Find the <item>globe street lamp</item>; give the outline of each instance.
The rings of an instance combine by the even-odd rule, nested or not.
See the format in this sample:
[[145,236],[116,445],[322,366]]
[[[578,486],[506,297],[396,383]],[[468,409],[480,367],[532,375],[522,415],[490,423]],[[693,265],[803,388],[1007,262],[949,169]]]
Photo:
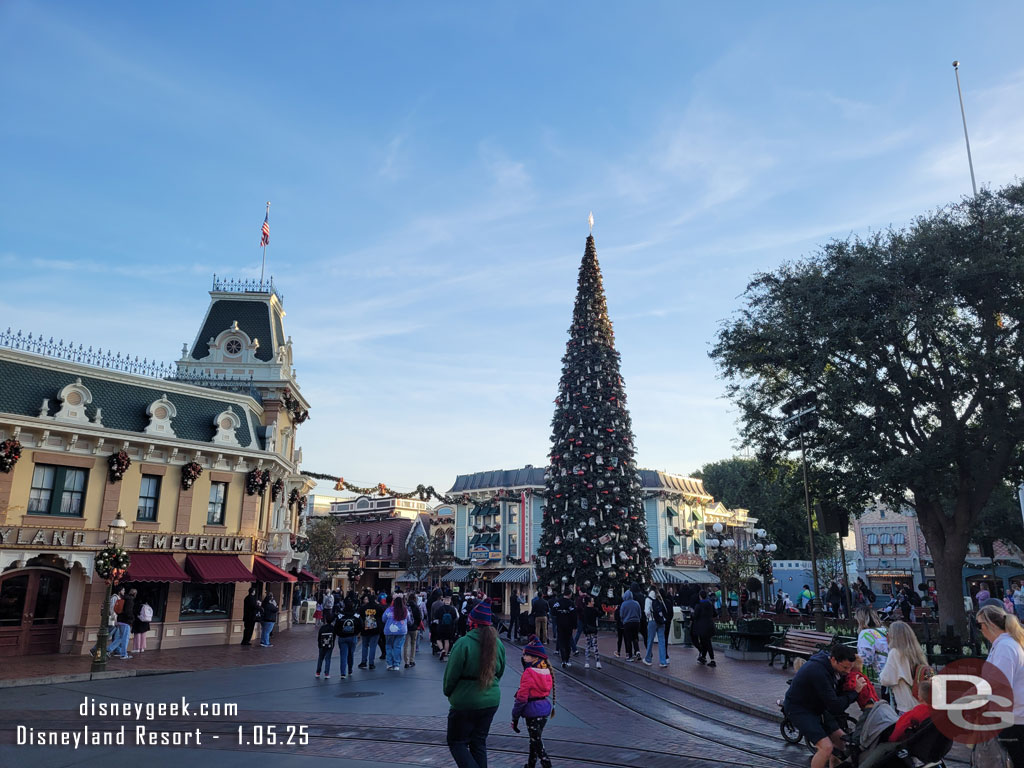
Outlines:
[[777,551],[777,545],[768,541],[765,529],[757,529],[753,531],[755,542],[753,546],[757,563],[757,569],[762,578],[762,598],[766,606],[768,602],[768,580],[771,576],[774,551]]
[[[104,579],[105,583],[105,594],[103,603],[101,607],[101,624],[97,634],[96,649],[93,654],[91,672],[102,672],[106,670],[109,633],[108,625],[112,587],[124,576],[125,570],[114,565]],[[127,524],[119,511],[116,517],[108,526],[108,536],[106,542],[108,549],[122,548],[124,542]]]

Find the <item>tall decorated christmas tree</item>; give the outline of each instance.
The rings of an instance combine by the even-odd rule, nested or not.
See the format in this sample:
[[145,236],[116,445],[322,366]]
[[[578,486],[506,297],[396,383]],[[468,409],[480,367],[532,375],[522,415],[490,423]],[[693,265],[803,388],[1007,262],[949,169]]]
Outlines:
[[602,600],[633,581],[650,582],[651,564],[640,481],[635,462],[634,440],[612,327],[608,313],[593,235],[589,235],[579,273],[578,289],[552,424],[552,447],[546,481],[547,498],[538,553],[539,581],[559,591],[567,584],[579,587]]

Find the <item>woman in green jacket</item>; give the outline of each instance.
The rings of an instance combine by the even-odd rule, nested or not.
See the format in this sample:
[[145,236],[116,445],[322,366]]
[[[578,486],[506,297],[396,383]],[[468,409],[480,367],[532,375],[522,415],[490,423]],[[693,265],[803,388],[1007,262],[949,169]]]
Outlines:
[[486,740],[491,723],[500,703],[499,681],[505,671],[505,651],[492,624],[492,613],[489,603],[482,601],[473,608],[468,617],[469,632],[452,646],[444,675],[443,690],[450,703],[447,732],[447,743],[458,768],[487,768]]

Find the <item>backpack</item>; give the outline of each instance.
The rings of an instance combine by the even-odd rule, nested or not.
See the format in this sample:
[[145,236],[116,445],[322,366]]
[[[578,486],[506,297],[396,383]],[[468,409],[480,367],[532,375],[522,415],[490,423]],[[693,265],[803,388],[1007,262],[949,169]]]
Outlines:
[[919,689],[922,682],[932,679],[935,675],[934,669],[926,663],[915,668],[913,675],[912,694],[915,700],[919,700]]
[[318,646],[322,649],[333,648],[334,642],[334,636],[331,631],[323,630],[318,633]]
[[446,606],[446,609],[442,613],[440,617],[440,624],[443,626],[450,627],[453,623],[453,611],[449,610],[450,606]]
[[124,611],[125,602],[124,598],[120,598],[115,602],[114,609],[114,613],[119,614]]
[[357,616],[351,615],[343,615],[338,617],[336,624],[337,635],[345,637],[352,636],[357,634],[356,620]]
[[144,603],[140,610],[139,617],[140,621],[144,622],[148,622],[152,621],[153,617],[153,609],[148,603]]
[[659,598],[655,600],[652,600],[652,613],[655,623],[660,626],[665,624],[667,620],[666,610],[664,605]]

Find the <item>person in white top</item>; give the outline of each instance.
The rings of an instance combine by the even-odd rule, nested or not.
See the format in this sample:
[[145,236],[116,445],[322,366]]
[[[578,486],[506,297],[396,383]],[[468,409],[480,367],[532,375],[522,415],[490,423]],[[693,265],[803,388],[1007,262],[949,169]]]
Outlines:
[[901,714],[908,712],[919,704],[912,693],[915,676],[919,668],[928,666],[927,660],[914,632],[908,624],[898,621],[892,623],[888,629],[888,655],[879,677],[879,683],[892,691],[896,710]]
[[1013,691],[1013,725],[1001,731],[997,738],[1009,756],[1014,768],[1024,768],[1024,630],[1016,617],[997,606],[985,606],[978,611],[976,619],[982,634],[991,647],[986,660],[996,666],[1007,678]]

